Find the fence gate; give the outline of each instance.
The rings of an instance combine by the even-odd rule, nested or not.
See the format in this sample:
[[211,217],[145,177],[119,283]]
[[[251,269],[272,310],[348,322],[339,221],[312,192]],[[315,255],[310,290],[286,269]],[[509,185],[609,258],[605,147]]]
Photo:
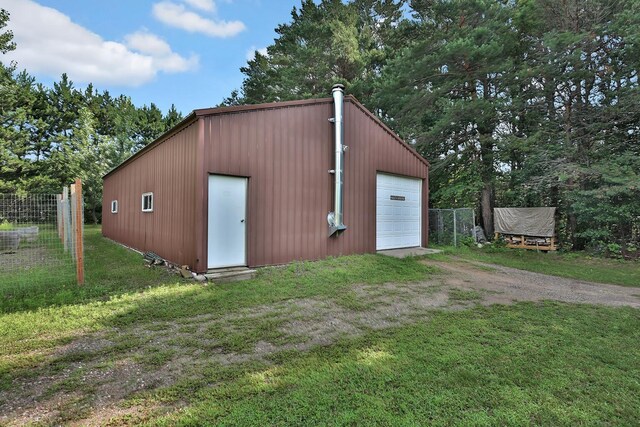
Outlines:
[[476,236],[474,231],[475,221],[475,213],[473,209],[469,208],[459,208],[457,209],[429,209],[429,242],[435,244],[449,246],[458,246],[462,239],[466,237],[476,240]]
[[0,293],[15,285],[26,285],[59,281],[84,283],[84,247],[83,243],[84,231],[84,223],[81,182],[77,180],[75,184],[63,190],[62,194],[0,194]]

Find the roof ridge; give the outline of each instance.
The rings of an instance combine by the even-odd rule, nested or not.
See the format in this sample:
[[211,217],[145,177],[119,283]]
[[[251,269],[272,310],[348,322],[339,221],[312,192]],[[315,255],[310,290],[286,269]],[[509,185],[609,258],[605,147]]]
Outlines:
[[266,103],[216,107],[199,109],[193,110],[193,113],[198,117],[222,114],[268,109],[285,108],[295,106],[326,103],[332,102],[334,98],[312,98],[308,99],[283,101],[278,101]]

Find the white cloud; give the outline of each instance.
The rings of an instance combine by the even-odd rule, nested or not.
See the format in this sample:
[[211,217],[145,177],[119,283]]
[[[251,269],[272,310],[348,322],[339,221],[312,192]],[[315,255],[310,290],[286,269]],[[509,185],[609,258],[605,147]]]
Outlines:
[[222,38],[235,36],[246,28],[243,22],[239,21],[234,21],[214,20],[205,18],[198,14],[187,10],[182,4],[178,4],[168,1],[163,1],[153,5],[153,15],[160,21],[170,26],[182,29],[187,31],[201,33],[213,37],[220,37]]
[[216,8],[216,6],[213,0],[184,0],[186,3],[195,8],[205,11],[211,12],[215,12]]
[[185,58],[173,52],[166,42],[155,35],[145,32],[137,32],[125,37],[126,44],[105,40],[97,34],[71,21],[69,17],[55,9],[42,6],[30,0],[2,0],[2,7],[8,10],[11,15],[8,28],[13,31],[17,49],[7,54],[7,59],[17,61],[20,68],[26,68],[29,72],[47,74],[54,77],[66,72],[74,81],[133,86],[138,86],[153,80],[159,72],[173,73],[186,71],[196,68],[198,64],[197,55]]
[[256,48],[255,46],[251,46],[251,48],[247,51],[246,56],[247,61],[252,61],[255,57],[255,53],[256,51],[260,53],[261,55],[266,56],[268,55],[266,47],[262,48]]
[[125,40],[128,47],[133,50],[151,56],[155,68],[168,73],[174,73],[187,71],[198,67],[198,57],[193,55],[187,59],[176,53],[172,52],[171,48],[168,43],[156,35],[145,31],[139,31],[125,36]]
[[140,52],[158,56],[167,55],[171,53],[171,49],[168,43],[156,35],[143,31],[139,31],[125,36],[125,39],[127,46]]

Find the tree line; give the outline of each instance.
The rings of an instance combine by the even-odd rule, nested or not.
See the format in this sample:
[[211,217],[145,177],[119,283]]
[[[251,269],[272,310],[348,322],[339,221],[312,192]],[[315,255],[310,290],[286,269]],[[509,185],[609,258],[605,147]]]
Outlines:
[[[223,105],[247,104],[327,96],[334,83],[340,83],[430,161],[430,205],[434,207],[474,207],[487,234],[493,233],[492,210],[494,206],[557,206],[558,232],[564,247],[579,249],[640,241],[640,94],[638,76],[640,61],[640,0],[349,0],[304,0],[292,10],[290,21],[275,28],[277,36],[265,55],[258,53],[241,69],[245,81],[224,100]],[[76,90],[65,76],[50,89],[38,84],[28,75],[3,65],[0,102],[3,125],[0,137],[0,191],[42,191],[60,187],[60,181],[79,174],[92,185],[95,209],[99,206],[100,175],[179,121],[182,116],[173,108],[164,116],[155,106],[136,108],[127,96],[111,97],[107,92],[99,93],[90,85],[85,91]],[[11,38],[0,32],[0,49],[11,49]]]
[[[122,95],[114,97],[107,91],[99,92],[91,83],[83,90],[77,89],[65,73],[52,87],[44,86],[26,71],[17,71],[17,64],[0,64],[0,193],[40,193],[57,194],[77,177],[82,178],[87,219],[97,223],[101,216],[102,194],[102,176],[125,159],[175,125],[182,119],[182,115],[173,105],[165,115],[153,102],[148,106],[136,107],[128,96]],[[7,11],[0,9],[0,52],[5,53],[15,48],[10,31],[4,30],[9,18]]]
[[638,73],[640,62],[640,0],[422,0],[400,1],[384,0],[320,1],[305,0],[292,13],[291,22],[277,27],[278,36],[265,55],[258,53],[242,70],[245,78],[241,88],[224,101],[229,105],[325,96],[338,81],[430,161],[430,206],[435,207],[475,207],[487,234],[493,234],[492,207],[558,206],[558,231],[564,246],[579,249],[640,241],[640,95]]

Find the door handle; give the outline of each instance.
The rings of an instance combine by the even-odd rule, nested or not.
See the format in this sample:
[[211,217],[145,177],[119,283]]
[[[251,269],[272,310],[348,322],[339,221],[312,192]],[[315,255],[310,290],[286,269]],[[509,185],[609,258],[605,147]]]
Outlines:
[[245,219],[243,219],[239,222],[244,223],[245,221]]

